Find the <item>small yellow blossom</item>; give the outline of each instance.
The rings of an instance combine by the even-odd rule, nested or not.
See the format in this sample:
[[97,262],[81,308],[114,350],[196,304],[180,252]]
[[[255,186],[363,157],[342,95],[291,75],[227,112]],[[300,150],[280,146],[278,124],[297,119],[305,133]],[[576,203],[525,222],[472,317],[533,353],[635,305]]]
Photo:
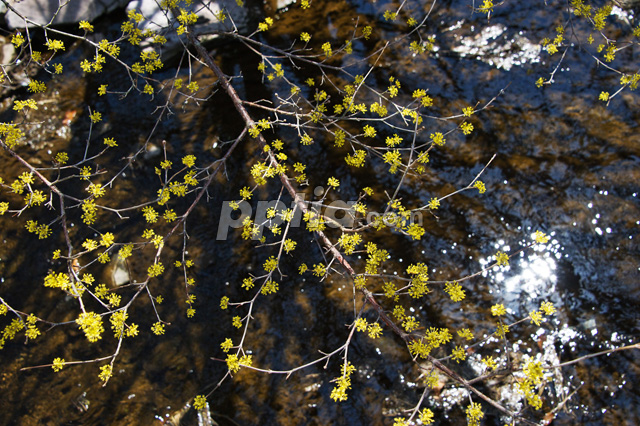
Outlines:
[[238,316],[234,316],[232,320],[232,325],[237,328],[241,328],[242,326],[242,322],[240,317]]
[[229,351],[233,346],[233,343],[231,339],[230,338],[226,338],[220,346],[225,353]]
[[421,422],[425,425],[433,424],[434,420],[434,413],[428,408],[424,408],[420,413],[419,418]]
[[463,133],[463,134],[467,135],[471,134],[474,129],[474,127],[471,123],[467,122],[463,122],[460,127]]
[[365,125],[363,129],[364,131],[364,136],[372,138],[376,136],[376,131],[373,127],[369,125]]
[[162,323],[158,321],[159,322],[154,323],[151,328],[152,332],[157,335],[163,335],[165,332],[165,325]]
[[378,322],[374,322],[376,323],[370,323],[367,331],[370,338],[375,339],[379,337],[382,333],[382,329]]
[[533,311],[529,313],[530,321],[538,326],[540,326],[542,319],[542,314],[538,311]]
[[506,310],[503,304],[496,304],[491,307],[491,312],[493,316],[501,316],[506,314]]
[[197,395],[194,400],[193,407],[197,410],[199,411],[204,409],[207,403],[206,397],[203,395]]
[[93,123],[96,123],[101,121],[102,119],[101,113],[96,111],[94,111],[94,112],[90,114],[90,118]]
[[113,233],[109,232],[107,232],[101,236],[101,240],[100,243],[102,246],[109,247],[114,243],[114,237]]
[[99,375],[99,379],[106,383],[112,375],[112,367],[111,363],[103,366],[99,367],[101,371]]
[[164,271],[164,267],[161,262],[157,262],[159,263],[155,263],[148,268],[148,273],[149,277],[155,277],[162,274]]
[[20,111],[27,107],[31,109],[36,110],[38,109],[38,105],[34,99],[29,99],[27,100],[15,100],[13,109],[17,111]]
[[495,256],[496,256],[496,264],[500,266],[509,266],[509,257],[506,253],[502,251],[498,251]]
[[458,363],[465,360],[466,358],[466,353],[463,347],[457,346],[452,352],[452,359],[456,361]]
[[548,236],[544,233],[538,230],[533,234],[533,238],[537,244],[538,243],[543,244],[548,242],[550,238],[549,236]]
[[551,315],[556,312],[556,308],[554,307],[553,303],[546,301],[541,303],[540,309],[547,315]]
[[87,338],[91,343],[95,342],[100,339],[101,339],[101,335],[104,330],[101,317],[97,314],[93,312],[88,312],[84,313],[81,313],[79,317],[76,320],[76,322],[84,333]]
[[199,90],[199,86],[197,82],[195,81],[193,81],[187,85],[187,89],[189,89],[191,93],[194,93],[198,91]]
[[80,21],[79,25],[80,29],[84,30],[88,32],[93,32],[94,29],[92,25],[87,21],[83,20],[84,21]]
[[430,138],[434,144],[439,145],[437,146],[442,146],[444,145],[446,141],[442,133],[440,132],[430,133]]
[[461,338],[465,338],[467,340],[471,340],[473,339],[473,335],[469,328],[464,328],[462,329],[457,331],[457,333]]
[[54,359],[53,362],[52,368],[54,372],[56,372],[60,371],[63,367],[65,363],[65,359],[61,358],[58,357]]
[[330,43],[328,42],[326,42],[322,45],[322,49],[325,54],[327,57],[332,55],[332,48]]
[[484,417],[484,413],[482,411],[481,405],[478,403],[472,403],[466,408],[466,413],[469,426],[476,426],[480,424],[480,420]]
[[12,39],[11,41],[13,45],[17,48],[21,46],[25,41],[25,39],[23,35],[19,33],[12,35]]
[[368,324],[367,320],[364,318],[359,318],[355,321],[354,325],[356,329],[356,331],[361,332],[363,332],[367,330]]
[[49,50],[52,50],[56,51],[60,50],[64,51],[65,47],[63,42],[59,40],[47,40],[46,44]]

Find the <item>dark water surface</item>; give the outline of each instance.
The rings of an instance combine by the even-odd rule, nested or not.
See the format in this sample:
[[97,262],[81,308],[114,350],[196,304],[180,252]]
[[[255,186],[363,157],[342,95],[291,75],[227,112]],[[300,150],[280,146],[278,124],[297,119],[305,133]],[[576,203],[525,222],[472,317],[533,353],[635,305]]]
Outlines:
[[[416,262],[428,263],[433,281],[456,279],[482,269],[499,249],[513,253],[531,241],[530,235],[539,228],[553,237],[544,250],[527,250],[511,260],[511,265],[466,282],[467,300],[454,305],[440,290],[429,295],[418,315],[424,324],[453,329],[470,326],[476,335],[494,332],[488,308],[503,302],[515,319],[526,316],[544,300],[553,301],[559,311],[543,329],[523,324],[513,341],[523,353],[538,353],[564,361],[614,346],[635,343],[639,331],[640,261],[640,145],[638,93],[626,91],[607,106],[597,100],[598,94],[618,83],[579,49],[570,50],[552,85],[538,90],[533,82],[551,71],[559,59],[534,49],[561,22],[559,8],[515,1],[502,6],[490,20],[470,13],[468,2],[447,1],[437,4],[428,27],[436,36],[438,50],[418,60],[404,47],[390,46],[367,84],[385,88],[390,75],[402,81],[401,99],[409,100],[414,88],[426,88],[435,100],[434,115],[458,114],[464,106],[484,104],[504,90],[491,106],[470,119],[476,130],[468,137],[453,133],[444,148],[432,151],[428,179],[409,179],[400,194],[406,205],[420,205],[468,184],[496,153],[496,157],[482,177],[488,189],[484,196],[469,191],[443,201],[437,216],[425,216],[426,236],[420,241],[380,238],[395,257],[383,267],[390,273]],[[21,367],[46,364],[59,355],[67,360],[91,359],[114,352],[114,339],[90,345],[74,326],[47,331],[34,342],[10,341],[0,353],[0,425],[160,424],[175,415],[184,425],[199,423],[192,409],[182,418],[180,412],[194,395],[209,392],[226,373],[226,365],[210,358],[225,358],[219,345],[229,334],[230,313],[218,309],[221,296],[241,297],[240,281],[262,265],[269,252],[252,250],[234,231],[226,241],[216,241],[221,201],[234,199],[256,157],[255,147],[246,142],[237,151],[188,222],[188,256],[196,261],[196,317],[185,318],[185,285],[179,270],[170,267],[151,291],[164,296],[163,319],[171,323],[163,337],[146,333],[156,318],[148,301],[137,308],[142,335],[129,341],[114,365],[114,378],[102,389],[95,364],[67,367],[55,375],[49,368],[20,371]],[[334,403],[329,396],[339,369],[337,360],[312,366],[289,377],[241,371],[231,380],[227,380],[208,398],[213,419],[221,425],[383,425],[417,402],[424,386],[402,342],[386,329],[381,339],[356,338],[348,351],[357,370],[348,402]],[[308,233],[294,233],[299,247],[310,242],[301,259],[283,259],[283,268],[292,272],[281,281],[279,294],[266,299],[254,313],[249,346],[259,367],[284,370],[306,363],[343,344],[353,319],[352,286],[336,274],[322,282],[294,274],[299,262],[318,263],[320,253]],[[46,162],[57,150],[81,157],[88,130],[87,105],[104,112],[105,120],[94,132],[115,137],[121,146],[99,164],[113,173],[124,165],[124,157],[144,143],[155,123],[154,108],[165,99],[97,97],[98,77],[67,74],[66,79],[48,83],[52,101],[32,119],[43,123],[30,131],[28,153],[35,162]],[[555,383],[567,393],[577,390],[558,413],[553,425],[640,425],[639,357],[636,351],[626,351],[563,369]],[[73,300],[43,299],[40,289],[48,269],[61,269],[61,264],[41,261],[62,243],[23,238],[23,222],[1,217],[0,280],[3,299],[41,317],[72,322],[77,309]],[[224,148],[211,148],[235,137],[242,128],[225,93],[217,91],[207,101],[175,105],[175,113],[162,120],[149,141],[158,146],[165,140],[175,164],[184,154],[197,154],[199,164],[207,164],[224,154]],[[368,45],[354,43],[355,57],[399,33],[389,25],[373,21],[392,5],[386,2],[314,1],[312,18],[300,19],[300,9],[278,13],[275,28],[264,37],[284,49],[304,30],[313,34],[314,41],[349,38],[354,14],[376,29]],[[379,162],[374,174],[354,173],[330,149],[330,140],[298,154],[318,183],[337,175],[343,199],[355,199],[361,187],[392,188],[399,178]],[[275,99],[275,92],[287,90],[264,82],[256,69],[259,60],[240,44],[232,41],[212,46],[226,74],[244,76],[234,84],[247,99]],[[157,185],[153,161],[141,160],[111,196],[125,205],[137,202],[131,196],[153,199]],[[465,424],[464,412],[453,404],[467,401],[450,383],[425,402],[436,412],[437,424]],[[114,222],[112,232],[133,240],[144,228],[143,222]],[[64,55],[65,70],[88,54],[78,46]],[[167,259],[178,258],[184,240],[176,237],[168,242]],[[194,74],[201,87],[215,82],[209,71],[195,67]],[[426,121],[426,132],[451,130],[452,122]],[[113,73],[105,76],[111,88],[127,86],[126,76]],[[302,69],[288,76],[301,85],[316,70]],[[106,33],[119,27],[117,14],[100,23]],[[637,52],[620,52],[620,63],[637,64]],[[5,159],[4,176],[18,175],[22,169]],[[498,414],[488,410],[485,424],[505,424]],[[285,129],[277,135],[293,147],[296,135]],[[480,389],[496,397],[500,383]],[[174,68],[160,75],[168,80],[176,73]],[[1,120],[11,120],[11,110],[6,110]],[[353,75],[366,68],[356,64]],[[467,377],[475,375],[471,361]]]

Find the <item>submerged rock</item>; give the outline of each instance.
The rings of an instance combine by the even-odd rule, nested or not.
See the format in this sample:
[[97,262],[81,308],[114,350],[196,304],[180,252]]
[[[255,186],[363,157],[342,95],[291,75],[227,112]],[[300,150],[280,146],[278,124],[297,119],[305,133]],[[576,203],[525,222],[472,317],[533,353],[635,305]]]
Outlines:
[[[9,29],[31,27],[35,25],[45,25],[51,22],[53,24],[68,24],[77,23],[82,20],[91,21],[120,7],[126,6],[129,0],[70,0],[63,2],[56,0],[23,0],[19,2],[15,0],[9,0],[9,4],[18,14],[9,9],[6,13],[6,19]],[[36,23],[27,22],[23,17]]]
[[[195,13],[198,19],[194,27],[197,34],[207,34],[200,37],[202,41],[209,41],[217,37],[216,32],[236,30],[240,32],[246,31],[248,24],[248,17],[247,8],[239,6],[235,1],[211,1],[204,7],[199,3],[193,3],[185,8],[190,13]],[[184,49],[183,42],[175,31],[165,31],[170,25],[170,20],[165,10],[161,9],[155,0],[132,0],[127,6],[127,10],[136,10],[146,18],[138,25],[141,30],[151,30],[159,33],[167,38],[167,42],[162,45],[162,54],[163,60],[170,59],[182,53]]]
[[[9,0],[9,6],[15,10],[8,9],[4,4],[0,2],[0,13],[6,13],[5,18],[10,29],[30,27],[49,24],[71,24],[78,23],[83,20],[92,21],[101,16],[120,8],[141,12],[145,19],[140,23],[140,29],[144,30],[148,29],[161,32],[170,25],[165,11],[160,8],[158,2],[154,0],[70,0],[63,2],[56,0]],[[237,30],[241,32],[247,28],[248,16],[246,7],[239,7],[235,1],[210,1],[204,6],[200,3],[195,2],[186,8],[188,12],[194,12],[198,17],[195,27],[199,33],[212,33],[223,30]],[[181,45],[178,38],[175,34],[165,34],[171,44]],[[226,18],[220,20],[223,11]]]

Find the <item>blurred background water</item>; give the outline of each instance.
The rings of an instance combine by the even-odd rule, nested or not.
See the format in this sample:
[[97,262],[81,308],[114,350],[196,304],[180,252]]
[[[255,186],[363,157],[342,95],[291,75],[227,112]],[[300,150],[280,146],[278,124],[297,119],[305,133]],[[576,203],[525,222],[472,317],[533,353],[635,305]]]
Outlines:
[[[569,50],[551,85],[538,89],[533,82],[551,72],[560,58],[540,51],[539,42],[567,19],[561,5],[513,2],[500,6],[491,17],[471,13],[469,1],[443,1],[436,4],[426,28],[436,36],[435,52],[415,58],[405,44],[388,47],[366,84],[386,88],[390,75],[403,82],[397,102],[410,101],[412,90],[424,87],[435,100],[433,116],[458,114],[465,105],[483,105],[503,91],[489,108],[470,118],[476,130],[468,137],[452,134],[443,148],[431,151],[430,172],[425,179],[408,179],[400,194],[406,205],[420,205],[468,184],[496,153],[496,157],[482,177],[488,189],[484,195],[467,192],[445,200],[435,216],[425,217],[426,236],[420,241],[379,236],[395,257],[384,265],[386,274],[425,261],[435,282],[459,278],[484,268],[499,249],[512,254],[531,242],[531,234],[539,228],[553,237],[543,249],[527,250],[512,258],[509,267],[490,271],[463,284],[468,299],[454,304],[439,290],[429,294],[415,314],[427,326],[472,328],[477,337],[494,331],[488,308],[495,303],[504,303],[513,319],[525,316],[545,299],[553,301],[559,312],[542,327],[520,325],[511,342],[523,353],[543,352],[550,359],[565,361],[609,347],[632,343],[638,335],[640,186],[640,150],[638,94],[626,90],[607,106],[596,98],[603,89],[612,92],[618,77],[595,65],[592,58],[576,46]],[[219,345],[229,334],[230,315],[219,309],[220,296],[241,297],[240,282],[271,253],[254,250],[235,233],[225,241],[215,241],[221,201],[234,199],[256,156],[256,146],[244,142],[188,222],[189,257],[195,260],[197,313],[194,319],[185,319],[185,290],[178,270],[167,272],[161,282],[153,283],[153,291],[166,297],[161,313],[170,324],[164,336],[143,335],[128,342],[114,366],[114,376],[106,387],[99,386],[96,364],[68,367],[55,375],[49,368],[21,371],[21,367],[50,363],[53,358],[91,359],[114,351],[114,341],[88,345],[83,335],[70,328],[49,330],[34,343],[10,342],[1,352],[0,423],[10,425],[199,423],[193,411],[182,412],[193,396],[211,390],[226,373],[226,365],[210,358],[225,358]],[[241,371],[208,397],[212,417],[219,425],[359,425],[391,424],[391,418],[416,404],[424,384],[401,341],[388,330],[376,342],[359,335],[350,347],[350,359],[357,368],[348,402],[330,401],[331,379],[339,374],[338,361],[314,366],[288,377]],[[80,157],[88,131],[87,105],[104,112],[104,123],[93,130],[95,136],[114,136],[121,145],[99,164],[113,173],[123,166],[127,155],[144,143],[156,122],[155,107],[166,99],[98,97],[97,87],[108,82],[110,88],[127,87],[127,76],[116,72],[83,76],[74,64],[93,53],[77,44],[62,57],[66,77],[46,82],[51,89],[28,134],[29,147],[24,150],[37,165],[61,150]],[[295,233],[299,245],[310,247],[299,258],[282,261],[291,273],[282,281],[278,295],[267,299],[254,314],[249,347],[261,368],[286,369],[308,362],[344,343],[353,315],[351,284],[335,274],[323,283],[294,274],[299,262],[317,263],[320,253],[308,233]],[[578,389],[557,414],[554,425],[639,424],[638,354],[631,350],[565,368],[556,381],[564,395]],[[346,40],[353,29],[354,17],[375,28],[371,40],[354,42],[355,59],[401,34],[396,26],[383,22],[381,15],[398,4],[384,1],[316,1],[304,15],[297,5],[277,11],[275,2],[248,4],[257,23],[267,14],[276,18],[273,30],[261,37],[284,49],[304,30],[313,34],[312,47],[319,49],[324,40]],[[33,259],[32,253],[51,253],[60,243],[23,238],[23,222],[1,217],[0,284],[4,298],[41,317],[74,320],[74,301],[42,298],[41,283],[48,270],[62,265]],[[189,152],[197,155],[199,164],[207,164],[225,153],[223,142],[235,138],[243,127],[226,95],[220,90],[203,103],[181,103],[156,127],[150,142],[158,146],[166,139],[169,154],[177,160]],[[374,160],[369,173],[353,172],[331,146],[319,136],[311,150],[295,152],[316,179],[306,191],[333,175],[340,178],[342,199],[355,199],[360,188],[392,189],[399,179]],[[264,81],[257,68],[260,59],[232,39],[210,45],[226,74],[243,76],[233,84],[249,100],[274,99],[281,86]],[[155,195],[154,158],[138,162],[110,195],[124,205]],[[465,395],[449,382],[427,399],[441,425],[464,423],[464,410],[453,406]],[[125,14],[117,11],[96,23],[97,31],[112,40]],[[111,230],[126,239],[144,230],[142,221],[114,222]],[[135,310],[144,331],[155,321],[150,305],[142,305]],[[317,77],[316,69],[289,70],[288,77],[302,87],[307,77]],[[215,81],[210,72],[196,65],[192,72],[202,88]],[[426,132],[451,130],[453,124],[432,119],[425,122]],[[629,48],[618,53],[620,64],[637,65],[637,52]],[[167,242],[167,258],[179,257],[183,241],[179,238]],[[347,56],[342,64],[358,74],[365,66]],[[11,120],[11,98],[3,99],[3,121]],[[485,424],[505,424],[497,413],[488,411]],[[295,133],[283,130],[276,136],[295,146]],[[20,174],[20,167],[6,159],[5,175]],[[494,397],[501,391],[500,382],[480,388]],[[613,17],[611,26],[627,31],[625,18]],[[409,7],[426,13],[432,5],[414,1]],[[471,378],[475,373],[472,355],[464,371]],[[175,67],[157,75],[169,81],[175,74]]]

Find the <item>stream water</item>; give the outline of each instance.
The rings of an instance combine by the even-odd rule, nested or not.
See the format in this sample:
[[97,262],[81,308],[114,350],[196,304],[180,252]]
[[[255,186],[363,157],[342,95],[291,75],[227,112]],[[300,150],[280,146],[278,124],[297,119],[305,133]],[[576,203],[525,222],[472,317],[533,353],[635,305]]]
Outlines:
[[[539,42],[567,17],[555,3],[543,8],[538,2],[506,2],[490,19],[470,12],[468,1],[439,1],[429,20],[437,41],[437,51],[416,60],[406,48],[388,48],[367,84],[385,87],[391,75],[403,82],[400,97],[410,98],[413,88],[427,88],[436,101],[434,115],[452,115],[467,105],[484,104],[500,94],[490,107],[471,119],[476,130],[469,137],[451,135],[445,147],[432,152],[428,180],[409,179],[399,195],[411,206],[467,185],[495,154],[496,158],[481,177],[488,189],[484,195],[466,192],[443,201],[436,217],[425,217],[426,236],[420,241],[389,241],[395,257],[384,267],[393,272],[419,260],[428,263],[432,280],[449,280],[481,270],[499,249],[511,254],[530,242],[532,233],[539,228],[553,237],[543,250],[527,250],[511,260],[509,268],[494,270],[465,284],[468,298],[456,305],[435,291],[417,314],[431,326],[455,328],[472,326],[475,332],[492,332],[489,307],[503,302],[515,318],[525,316],[543,300],[552,300],[559,312],[542,328],[527,325],[518,335],[530,338],[513,342],[523,353],[539,351],[562,362],[614,346],[635,343],[639,332],[640,272],[640,145],[638,92],[626,91],[607,105],[597,100],[599,92],[616,85],[616,81],[579,48],[569,50],[551,85],[538,89],[535,80],[551,72],[558,59],[540,51]],[[199,423],[192,409],[183,417],[181,411],[193,396],[211,390],[227,371],[219,345],[229,334],[230,316],[219,309],[220,297],[240,295],[239,282],[265,261],[234,233],[225,241],[216,241],[221,201],[235,199],[255,155],[255,148],[244,143],[188,222],[189,256],[196,261],[197,316],[185,318],[185,290],[178,270],[168,272],[154,290],[166,298],[163,319],[171,323],[164,336],[143,335],[130,341],[114,366],[114,376],[105,388],[99,385],[95,363],[69,367],[55,374],[49,368],[20,371],[22,367],[51,363],[52,358],[91,359],[113,350],[113,342],[89,346],[81,332],[52,329],[33,342],[11,341],[0,352],[0,425],[53,425]],[[357,370],[348,402],[331,402],[332,378],[338,375],[337,363],[315,365],[288,377],[241,371],[208,397],[212,418],[220,425],[384,425],[416,403],[424,386],[401,341],[387,330],[380,340],[355,339],[349,353]],[[277,297],[269,298],[253,315],[251,349],[262,368],[285,369],[306,363],[344,343],[353,314],[351,285],[335,276],[324,282],[293,275],[284,280]],[[78,72],[50,82],[50,99],[35,117],[25,152],[37,165],[63,149],[73,155],[84,149],[88,129],[87,106],[106,112],[104,122],[92,131],[117,138],[121,146],[100,166],[116,171],[129,153],[145,141],[156,120],[154,109],[163,99],[98,97],[97,88],[104,80]],[[639,358],[637,351],[626,351],[563,369],[558,379],[567,393],[577,390],[558,412],[552,425],[640,425]],[[23,238],[23,223],[0,216],[0,294],[26,311],[63,321],[74,320],[74,301],[43,300],[38,290],[47,271],[60,265],[32,257],[31,253],[51,253],[60,243]],[[235,137],[243,126],[228,114],[234,107],[221,89],[204,102],[180,104],[155,130],[151,142],[158,146],[166,139],[169,154],[176,159],[190,152],[204,165],[223,155],[222,143]],[[314,39],[347,39],[355,16],[370,24],[395,2],[313,1],[314,14],[301,17],[299,8],[274,13],[275,2],[248,5],[277,17],[275,27],[265,36],[269,42],[286,49],[302,31],[312,32]],[[233,81],[240,93],[250,99],[274,99],[278,87],[262,81],[257,58],[240,44],[232,41],[211,46],[225,73],[244,77]],[[331,174],[341,177],[341,196],[350,200],[362,186],[390,186],[396,183],[381,165],[373,175],[354,172],[319,147],[306,152],[309,175],[324,183]],[[152,159],[136,166],[112,196],[129,205],[135,197],[153,198],[157,184]],[[428,397],[440,425],[465,424],[463,409],[451,407],[462,398],[458,388],[447,386]],[[124,16],[117,12],[96,24],[111,40]],[[283,266],[293,271],[301,260],[318,261],[308,233],[298,233],[299,245],[309,239],[309,252]],[[398,36],[396,29],[378,20],[371,45]],[[61,60],[70,71],[89,52],[76,45]],[[141,233],[144,223],[112,224],[123,238]],[[208,71],[196,66],[192,72],[202,88],[215,80]],[[23,170],[4,155],[3,174],[14,176]],[[620,62],[638,65],[637,50],[620,51]],[[126,76],[106,73],[110,87],[127,86]],[[140,327],[148,330],[154,317],[151,306],[141,306],[136,314],[152,321]],[[181,252],[182,239],[168,242],[168,258]],[[2,121],[11,120],[11,98],[4,99]],[[448,130],[451,124],[432,121],[428,132]],[[497,413],[488,413],[484,424],[505,424]],[[301,70],[290,77],[302,83],[310,71]],[[168,69],[157,75],[170,80],[176,69]],[[429,10],[431,3],[414,2],[411,7]],[[365,54],[364,45],[354,45],[354,56]],[[500,383],[482,389],[499,393]],[[614,25],[624,29],[625,21],[614,19]]]

